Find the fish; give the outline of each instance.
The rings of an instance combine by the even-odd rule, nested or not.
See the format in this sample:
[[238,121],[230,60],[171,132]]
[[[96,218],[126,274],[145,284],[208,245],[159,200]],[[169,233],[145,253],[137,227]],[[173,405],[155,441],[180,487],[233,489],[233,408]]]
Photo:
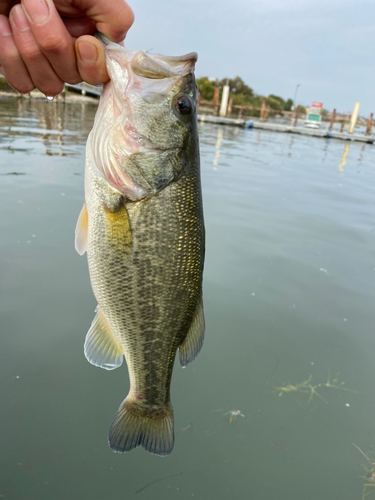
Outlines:
[[121,404],[109,429],[108,442],[113,451],[123,453],[140,446],[152,454],[163,456],[171,454],[174,444],[174,424],[170,388],[173,368],[177,350],[182,367],[186,367],[197,356],[203,344],[205,327],[202,294],[205,242],[197,119],[197,103],[198,91],[194,75],[197,53],[177,57],[150,54],[143,51],[135,51],[114,43],[100,35],[105,48],[106,62],[110,80],[104,85],[94,123],[86,144],[85,183],[85,201],[77,222],[75,237],[75,248],[81,256],[86,252],[92,289],[98,303],[95,316],[84,342],[84,353],[89,363],[107,370],[117,369],[126,358],[130,384],[128,395]]

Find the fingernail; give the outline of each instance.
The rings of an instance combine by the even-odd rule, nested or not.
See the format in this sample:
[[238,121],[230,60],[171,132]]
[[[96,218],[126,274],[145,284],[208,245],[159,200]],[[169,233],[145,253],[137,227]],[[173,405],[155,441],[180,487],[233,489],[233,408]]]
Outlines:
[[5,17],[0,16],[0,36],[7,36],[12,35],[12,32],[8,22]]
[[83,63],[93,63],[97,60],[98,56],[98,54],[96,46],[90,43],[81,41],[78,45],[78,50],[79,56]]
[[28,15],[32,21],[36,24],[41,24],[47,20],[49,16],[50,12],[49,7],[46,0],[23,0],[22,3]]
[[19,31],[25,31],[30,30],[30,25],[24,11],[23,7],[19,4],[18,4],[13,7],[13,8],[11,12],[11,16],[16,26]]

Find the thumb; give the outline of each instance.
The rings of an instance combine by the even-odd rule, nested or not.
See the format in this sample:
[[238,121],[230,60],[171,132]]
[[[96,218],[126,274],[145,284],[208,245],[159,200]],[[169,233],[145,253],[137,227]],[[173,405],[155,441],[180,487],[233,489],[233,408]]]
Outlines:
[[121,42],[125,38],[127,33],[134,21],[134,14],[131,8],[125,0],[75,0],[67,2],[67,0],[55,0],[58,10],[63,12],[67,8],[70,10],[73,6],[78,10],[82,12],[90,19],[95,22],[97,31],[101,32],[114,42]]

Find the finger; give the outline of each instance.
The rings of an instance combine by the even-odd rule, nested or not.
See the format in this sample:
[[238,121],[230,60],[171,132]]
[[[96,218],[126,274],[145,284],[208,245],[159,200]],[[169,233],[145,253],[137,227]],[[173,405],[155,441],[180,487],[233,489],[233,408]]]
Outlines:
[[74,48],[74,43],[65,26],[52,0],[22,0],[22,4],[29,22],[32,33],[38,46],[62,81],[68,82],[74,84],[81,81],[78,71],[76,61],[76,56]]
[[18,50],[27,68],[34,85],[47,96],[54,96],[58,94],[63,90],[64,84],[55,72],[35,41],[29,22],[26,16],[22,5],[18,4],[12,8],[9,19],[12,29],[14,40]]
[[[97,0],[93,3],[92,0],[74,0],[74,4],[90,18],[96,23],[96,27],[98,31],[104,34],[114,42],[119,42],[123,40],[134,21],[134,13],[128,4],[123,0]],[[62,3],[62,0],[56,0],[58,5]]]
[[87,17],[73,18],[75,19],[67,18],[63,17],[63,21],[66,28],[71,37],[76,38],[85,35],[94,35],[96,31],[95,23]]
[[83,36],[77,40],[75,45],[77,56],[78,69],[82,79],[83,80],[93,85],[97,85],[102,83],[106,83],[109,79],[106,67],[104,47],[100,41],[91,36]]
[[0,15],[0,43],[1,47],[0,56],[0,63],[3,75],[10,85],[21,93],[25,93],[29,92],[35,88],[27,69],[23,62],[15,43],[13,39],[12,31],[9,22],[5,16]]

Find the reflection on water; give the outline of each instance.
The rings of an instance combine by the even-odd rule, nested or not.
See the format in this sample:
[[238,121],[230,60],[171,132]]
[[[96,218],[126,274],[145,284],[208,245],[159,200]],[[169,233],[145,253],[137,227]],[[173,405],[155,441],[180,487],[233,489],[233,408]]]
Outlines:
[[292,155],[292,148],[294,141],[294,137],[292,134],[290,138],[289,149],[290,151],[288,153],[288,157],[291,157]]
[[215,156],[213,161],[214,169],[215,170],[217,170],[217,167],[220,156],[220,149],[223,138],[224,130],[224,128],[222,127],[218,129],[217,134],[217,141],[215,147],[216,151]]
[[375,362],[374,308],[375,244],[374,220],[375,146],[308,137],[199,124],[207,246],[204,293],[207,327],[205,344],[198,358],[185,370],[175,367],[172,387],[177,443],[172,455],[162,460],[139,449],[125,455],[112,454],[104,436],[129,382],[125,366],[109,374],[88,364],[83,355],[83,340],[92,320],[96,303],[90,290],[86,260],[77,255],[73,246],[75,224],[82,205],[85,142],[97,108],[90,104],[4,99],[0,101],[0,340],[1,416],[0,439],[0,498],[48,500],[122,498],[143,498],[147,500],[251,498],[269,500],[361,499],[375,494],[370,486],[375,440]]
[[342,175],[344,172],[344,167],[347,163],[347,157],[349,153],[350,149],[350,144],[345,142],[344,151],[342,155],[341,161],[338,167],[338,169]]
[[[0,150],[6,149],[11,152],[22,152],[29,153],[34,149],[33,144],[36,139],[44,145],[44,149],[41,153],[50,156],[65,156],[74,153],[69,146],[83,143],[91,127],[96,110],[96,105],[83,102],[66,103],[59,101],[48,102],[44,100],[10,98],[1,100],[0,127]],[[14,116],[15,105],[17,112]]]
[[363,157],[362,153],[365,149],[366,145],[366,143],[364,143],[361,149],[361,151],[359,155],[358,161],[362,161]]

